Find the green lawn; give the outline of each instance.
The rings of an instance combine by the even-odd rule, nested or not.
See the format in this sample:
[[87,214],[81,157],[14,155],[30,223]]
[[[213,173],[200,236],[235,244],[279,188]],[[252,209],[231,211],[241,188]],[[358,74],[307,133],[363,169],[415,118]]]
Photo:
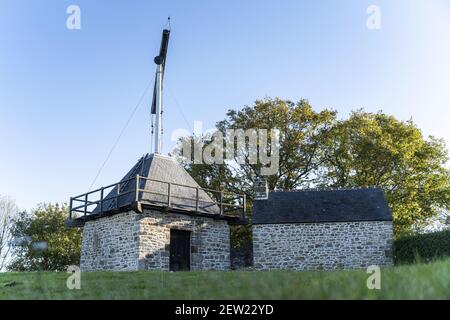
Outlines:
[[244,271],[222,272],[196,272],[174,273],[150,271],[146,272],[115,272],[83,273],[81,277],[81,290],[68,290],[65,285],[68,274],[47,272],[37,273],[0,273],[0,299],[435,299],[450,299],[450,260],[431,263],[402,266],[382,270],[381,290],[368,290],[366,284],[368,275],[363,271],[313,272],[288,272],[282,271],[260,272]]

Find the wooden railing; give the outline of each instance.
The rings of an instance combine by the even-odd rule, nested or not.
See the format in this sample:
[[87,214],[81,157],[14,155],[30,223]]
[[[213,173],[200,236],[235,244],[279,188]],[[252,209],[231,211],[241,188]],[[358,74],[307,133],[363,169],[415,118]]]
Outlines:
[[[69,220],[80,217],[80,214],[84,217],[95,214],[99,214],[120,209],[120,200],[127,196],[124,202],[131,205],[132,202],[155,205],[156,202],[143,195],[148,194],[163,197],[164,201],[158,201],[158,206],[166,210],[175,209],[201,213],[211,213],[211,210],[204,210],[205,206],[209,208],[214,208],[213,212],[220,215],[233,216],[239,216],[244,220],[246,215],[246,195],[227,192],[162,181],[136,175],[137,176],[70,198],[69,211]],[[185,197],[172,191],[175,189],[182,189],[185,188],[192,190],[193,197]],[[166,186],[163,192],[158,192],[145,187],[152,184],[161,184]],[[188,201],[192,204],[184,209],[180,208],[180,202],[176,200]],[[115,194],[111,194],[115,189]],[[144,188],[140,188],[143,184]]]

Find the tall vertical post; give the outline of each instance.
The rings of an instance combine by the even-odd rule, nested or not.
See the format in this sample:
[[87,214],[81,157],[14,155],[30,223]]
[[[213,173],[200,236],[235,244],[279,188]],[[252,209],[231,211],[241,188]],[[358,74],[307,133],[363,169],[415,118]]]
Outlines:
[[137,173],[135,180],[136,178],[135,184],[136,182],[135,187],[135,201],[137,202],[139,201],[139,197],[140,181],[140,177]]
[[103,211],[103,207],[104,189],[102,186],[100,194],[100,210],[101,214]]
[[165,65],[167,53],[170,30],[164,29],[162,35],[161,45],[159,55],[154,58],[154,61],[157,66],[156,73],[154,90],[153,94],[153,98],[151,110],[151,114],[156,116],[156,120],[155,129],[155,142],[154,153],[162,153],[162,123],[163,101],[162,102],[163,81]]
[[199,189],[197,186],[196,191],[196,212],[200,211],[199,210]]
[[72,220],[72,213],[73,199],[74,198],[70,197],[69,208],[69,220]]
[[246,194],[243,194],[243,208],[242,215],[242,219],[245,219],[246,217]]
[[120,208],[119,207],[119,200],[120,190],[120,186],[121,186],[119,182],[117,185],[117,189],[115,198],[116,202],[116,209]]
[[162,85],[163,67],[162,63],[157,65],[156,88],[156,113],[155,136],[155,150],[154,152],[158,154],[162,153],[162,111],[163,113],[162,106]]
[[88,193],[86,193],[85,195],[84,204],[85,202],[84,211],[84,216],[85,218],[87,214],[88,200]]
[[171,183],[166,184],[168,185],[168,196],[167,207],[170,208],[171,206]]

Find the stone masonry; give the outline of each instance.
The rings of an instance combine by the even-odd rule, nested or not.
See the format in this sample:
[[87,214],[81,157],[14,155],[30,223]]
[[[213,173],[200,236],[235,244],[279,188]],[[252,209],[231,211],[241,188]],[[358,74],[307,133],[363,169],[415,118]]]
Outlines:
[[392,248],[392,221],[364,221],[360,222],[298,223],[292,224],[269,224],[253,225],[254,267],[259,270],[276,269],[303,270],[322,270],[364,268],[370,265],[389,266],[393,264],[391,248]]
[[170,234],[170,228],[191,231],[191,270],[228,270],[230,266],[230,230],[226,221],[202,217],[167,213],[162,213],[158,211],[145,210],[143,214],[138,214],[132,211],[101,218],[86,222],[83,231],[82,253],[80,262],[82,271],[96,271],[113,270],[128,271],[152,269],[169,270]]
[[138,252],[139,224],[135,221],[136,213],[132,212],[123,213],[87,222],[83,229],[82,249],[81,253],[80,266],[82,271],[91,271],[118,270],[129,271],[138,269]]

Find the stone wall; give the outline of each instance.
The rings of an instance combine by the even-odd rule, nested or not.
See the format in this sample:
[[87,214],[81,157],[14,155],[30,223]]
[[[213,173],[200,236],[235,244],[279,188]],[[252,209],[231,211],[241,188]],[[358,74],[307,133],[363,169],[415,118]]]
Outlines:
[[138,246],[139,224],[135,221],[136,213],[132,212],[128,212],[86,222],[83,229],[82,250],[81,254],[80,265],[82,271],[122,270],[123,271],[137,270],[138,266]]
[[86,271],[109,270],[141,270],[148,269],[169,270],[170,244],[170,229],[179,229],[191,232],[191,270],[228,270],[230,266],[230,234],[229,227],[226,221],[207,218],[146,210],[142,215],[134,212],[127,212],[87,222],[84,226],[81,261],[81,270]]
[[371,221],[369,222],[310,223],[286,224],[269,224],[253,225],[254,267],[259,270],[274,269],[307,270],[320,270],[364,268],[370,265],[389,266],[393,264],[392,255],[392,221]]
[[139,269],[156,269],[169,270],[170,229],[177,229],[191,231],[191,270],[228,270],[230,267],[230,234],[229,227],[226,221],[213,219],[176,214],[166,214],[155,211],[150,211],[146,210],[143,214],[138,216],[140,228],[139,239],[140,244],[139,251]]

